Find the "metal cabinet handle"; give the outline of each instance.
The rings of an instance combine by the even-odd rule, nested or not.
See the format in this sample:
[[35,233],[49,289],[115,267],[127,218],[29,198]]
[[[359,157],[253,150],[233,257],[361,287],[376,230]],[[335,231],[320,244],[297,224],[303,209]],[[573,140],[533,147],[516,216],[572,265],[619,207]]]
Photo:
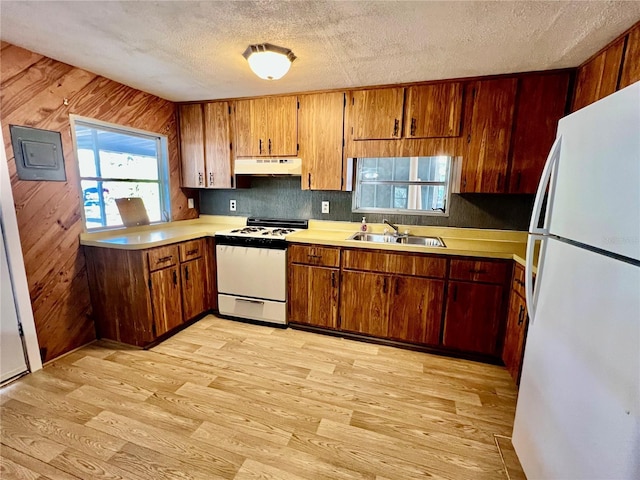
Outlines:
[[191,249],[193,250],[188,250],[186,253],[187,256],[195,254],[197,254],[199,250],[197,249]]
[[198,172],[198,179],[199,185],[203,185],[203,174],[202,172]]
[[410,134],[411,136],[415,136],[416,132],[416,125],[417,123],[416,118],[412,118],[411,121],[411,127]]
[[271,154],[272,146],[272,142],[270,138],[268,140],[268,150],[269,154]]
[[483,269],[471,269],[470,268],[469,273],[476,274],[487,274],[487,271]]
[[387,277],[384,277],[383,280],[383,293],[387,293]]
[[213,172],[209,172],[209,185],[212,185],[214,182],[213,177],[214,179],[213,175]]
[[170,254],[169,256],[165,256],[158,259],[157,258],[156,264],[158,264],[163,263],[172,259],[172,257]]
[[518,321],[518,325],[520,325],[523,323],[524,319],[524,315],[525,309],[523,305],[520,305],[519,310]]
[[262,151],[262,139],[259,139],[259,152],[261,155]]
[[188,266],[185,266],[185,280],[188,281],[189,281],[189,273]]
[[257,300],[253,300],[241,298],[236,298],[235,300],[236,302],[240,302],[256,304],[264,305],[265,302],[263,301]]
[[308,176],[308,189],[312,188],[311,187],[311,173],[309,173]]
[[401,279],[400,278],[396,278],[395,283],[395,292],[394,292],[396,296],[399,295],[399,288],[401,281]]
[[173,281],[174,285],[177,285],[177,272],[174,268],[173,273]]
[[393,137],[395,137],[398,135],[399,127],[399,120],[397,119],[396,118],[394,122]]
[[331,273],[331,282],[332,288],[335,288],[336,286],[336,279],[335,277],[336,273],[337,272],[333,271]]

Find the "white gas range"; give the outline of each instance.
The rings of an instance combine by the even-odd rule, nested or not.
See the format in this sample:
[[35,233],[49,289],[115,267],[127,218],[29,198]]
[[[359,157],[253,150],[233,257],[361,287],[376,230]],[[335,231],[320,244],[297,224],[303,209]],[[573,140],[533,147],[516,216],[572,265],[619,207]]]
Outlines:
[[216,233],[216,250],[218,301],[219,314],[225,316],[281,325],[287,324],[286,235],[308,228],[308,220],[261,219],[252,217],[248,219],[246,227],[229,230]]

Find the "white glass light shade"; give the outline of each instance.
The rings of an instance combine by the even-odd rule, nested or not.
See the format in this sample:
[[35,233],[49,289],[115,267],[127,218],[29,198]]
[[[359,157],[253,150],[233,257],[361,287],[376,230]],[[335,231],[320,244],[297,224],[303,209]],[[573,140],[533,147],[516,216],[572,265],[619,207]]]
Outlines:
[[247,60],[252,71],[258,76],[263,79],[270,80],[276,80],[281,78],[289,71],[291,64],[296,57],[291,50],[273,45],[269,44],[263,44],[259,45],[250,45],[243,54]]

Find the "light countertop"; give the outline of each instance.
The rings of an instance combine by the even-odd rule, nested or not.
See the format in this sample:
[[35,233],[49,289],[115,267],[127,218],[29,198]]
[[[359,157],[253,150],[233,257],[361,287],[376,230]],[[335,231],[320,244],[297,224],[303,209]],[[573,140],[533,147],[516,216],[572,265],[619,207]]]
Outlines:
[[[519,231],[442,227],[416,226],[401,226],[401,231],[408,229],[412,235],[436,236],[443,238],[446,248],[384,243],[363,242],[347,239],[361,228],[359,223],[309,220],[309,229],[290,234],[285,238],[292,243],[300,243],[399,251],[507,259],[512,259],[524,266],[527,234]],[[131,228],[123,228],[93,233],[83,233],[80,237],[80,244],[88,246],[133,250],[150,248],[214,235],[218,232],[242,226],[247,222],[245,217],[201,215],[199,219],[174,222]],[[382,233],[387,226],[383,224],[369,224],[368,231],[372,233]]]

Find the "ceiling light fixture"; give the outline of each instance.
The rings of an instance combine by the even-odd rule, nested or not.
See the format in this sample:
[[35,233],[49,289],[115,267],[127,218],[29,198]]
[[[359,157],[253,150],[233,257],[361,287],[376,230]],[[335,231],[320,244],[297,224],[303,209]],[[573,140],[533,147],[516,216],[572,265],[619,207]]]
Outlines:
[[276,80],[281,78],[288,72],[292,62],[297,58],[290,49],[266,43],[263,44],[251,45],[244,51],[243,55],[247,60],[252,71],[261,78],[267,80]]

